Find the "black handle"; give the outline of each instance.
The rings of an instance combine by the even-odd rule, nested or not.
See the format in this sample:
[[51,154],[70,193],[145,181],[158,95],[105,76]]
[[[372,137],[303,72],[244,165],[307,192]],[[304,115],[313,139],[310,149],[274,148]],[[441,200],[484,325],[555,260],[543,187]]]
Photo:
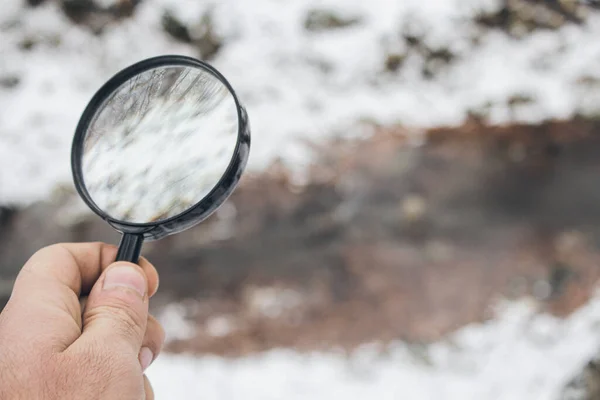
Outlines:
[[144,239],[143,235],[129,234],[123,234],[120,242],[118,251],[117,256],[115,261],[125,261],[135,263],[137,264],[138,262],[141,250]]

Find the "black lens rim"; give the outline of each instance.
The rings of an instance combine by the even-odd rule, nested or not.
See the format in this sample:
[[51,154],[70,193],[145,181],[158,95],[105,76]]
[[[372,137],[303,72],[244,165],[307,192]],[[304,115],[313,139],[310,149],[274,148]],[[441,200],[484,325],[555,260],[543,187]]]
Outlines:
[[[71,150],[71,167],[75,186],[77,191],[84,201],[93,211],[117,230],[125,234],[143,235],[146,240],[157,240],[163,237],[183,231],[203,221],[221,206],[233,192],[239,181],[247,164],[250,149],[251,137],[250,125],[245,107],[241,104],[233,88],[224,76],[212,66],[195,58],[181,55],[164,55],[146,59],[136,63],[120,71],[105,83],[96,93],[88,104],[82,115],[76,128]],[[86,133],[92,120],[103,103],[108,98],[125,82],[137,75],[148,70],[165,66],[183,66],[201,69],[211,74],[227,87],[234,99],[238,114],[238,136],[234,153],[226,171],[219,181],[207,196],[186,211],[170,218],[150,223],[135,223],[118,220],[109,215],[95,204],[85,186],[81,164]]]

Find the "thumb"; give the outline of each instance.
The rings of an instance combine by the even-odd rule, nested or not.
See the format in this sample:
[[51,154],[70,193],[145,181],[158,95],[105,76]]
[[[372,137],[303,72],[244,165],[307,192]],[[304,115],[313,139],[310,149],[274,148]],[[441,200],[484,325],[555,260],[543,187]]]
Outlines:
[[141,348],[143,339],[145,334],[148,316],[148,306],[147,279],[141,268],[135,264],[123,262],[117,262],[108,267],[92,289],[88,298],[82,320],[83,324],[83,330],[77,344],[102,344],[104,348],[120,352],[131,352],[136,358]]

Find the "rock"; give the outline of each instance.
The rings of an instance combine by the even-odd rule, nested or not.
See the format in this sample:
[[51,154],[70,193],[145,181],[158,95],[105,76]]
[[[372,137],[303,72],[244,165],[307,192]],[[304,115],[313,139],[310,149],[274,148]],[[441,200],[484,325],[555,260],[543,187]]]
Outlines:
[[401,206],[402,208],[402,213],[404,218],[409,221],[414,221],[422,219],[426,213],[427,209],[427,204],[425,199],[420,196],[411,194],[406,197],[403,201]]
[[45,0],[26,0],[26,1],[29,6],[36,7],[42,4]]
[[585,20],[590,9],[599,7],[595,2],[578,2],[570,0],[503,0],[500,8],[493,12],[480,14],[476,17],[475,21],[478,25],[487,29],[500,29],[515,37],[522,37],[534,31],[542,29],[557,29],[568,23],[582,24]]
[[110,24],[133,15],[135,9],[141,0],[116,0],[107,4],[104,2],[100,4],[93,0],[60,0],[61,6],[65,14],[74,22],[78,24],[87,26],[93,32],[97,34],[101,34],[106,26]]
[[0,240],[2,240],[4,235],[6,235],[10,230],[10,226],[12,219],[17,213],[17,209],[13,207],[5,206],[0,206]]
[[590,361],[585,367],[582,372],[577,375],[571,382],[569,382],[563,391],[556,400],[600,400],[600,366],[599,361],[597,358]]
[[304,26],[306,30],[313,32],[318,32],[349,27],[357,24],[361,22],[361,18],[357,17],[350,17],[338,15],[334,11],[322,9],[310,10],[305,19]]
[[390,72],[397,72],[402,66],[403,65],[406,58],[405,54],[391,53],[386,57],[385,64],[385,69]]
[[458,56],[452,48],[450,44],[434,46],[427,43],[425,25],[420,23],[414,19],[407,19],[402,22],[398,38],[400,42],[395,44],[401,49],[407,49],[399,54],[397,48],[391,55],[400,54],[400,59],[388,58],[387,64],[391,63],[391,67],[394,68],[396,63],[402,64],[408,57],[415,56],[422,60],[421,74],[426,79],[431,79],[435,77],[445,68],[449,66],[457,60]]
[[163,14],[161,21],[163,28],[170,36],[179,41],[186,43],[191,43],[192,39],[187,26],[183,24],[180,20],[176,18],[174,14],[167,10]]
[[186,25],[181,20],[177,18],[175,14],[167,10],[163,13],[162,22],[163,28],[170,36],[179,41],[194,45],[198,50],[202,58],[206,60],[212,59],[218,52],[224,44],[223,39],[216,34],[213,23],[212,11],[210,10],[204,13],[197,24]]
[[21,80],[18,76],[12,75],[6,75],[8,76],[4,76],[0,77],[0,87],[7,89],[11,89],[16,87],[17,86],[18,86],[21,81]]
[[431,79],[441,72],[441,70],[454,62],[457,57],[449,48],[444,48],[432,49],[425,46],[422,46],[420,50],[424,59],[422,70],[423,77],[427,79]]
[[38,44],[37,40],[32,37],[24,37],[19,43],[19,47],[23,50],[27,51],[31,50]]
[[198,48],[202,57],[207,60],[214,58],[214,57],[223,45],[223,39],[216,34],[213,23],[213,18],[211,12],[207,12],[202,17],[199,24],[194,31],[194,42]]

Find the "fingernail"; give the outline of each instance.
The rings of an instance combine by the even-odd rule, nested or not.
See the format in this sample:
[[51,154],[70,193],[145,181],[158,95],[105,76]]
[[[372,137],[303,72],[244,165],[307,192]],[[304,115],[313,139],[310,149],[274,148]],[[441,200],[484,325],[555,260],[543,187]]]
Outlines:
[[133,290],[143,297],[146,291],[146,283],[144,278],[136,268],[130,266],[125,265],[121,266],[116,266],[111,268],[106,271],[103,287],[104,290],[109,290],[117,288],[125,288]]
[[147,347],[143,347],[140,352],[139,355],[139,360],[143,371],[145,371],[150,365],[153,361],[154,357],[153,352]]

